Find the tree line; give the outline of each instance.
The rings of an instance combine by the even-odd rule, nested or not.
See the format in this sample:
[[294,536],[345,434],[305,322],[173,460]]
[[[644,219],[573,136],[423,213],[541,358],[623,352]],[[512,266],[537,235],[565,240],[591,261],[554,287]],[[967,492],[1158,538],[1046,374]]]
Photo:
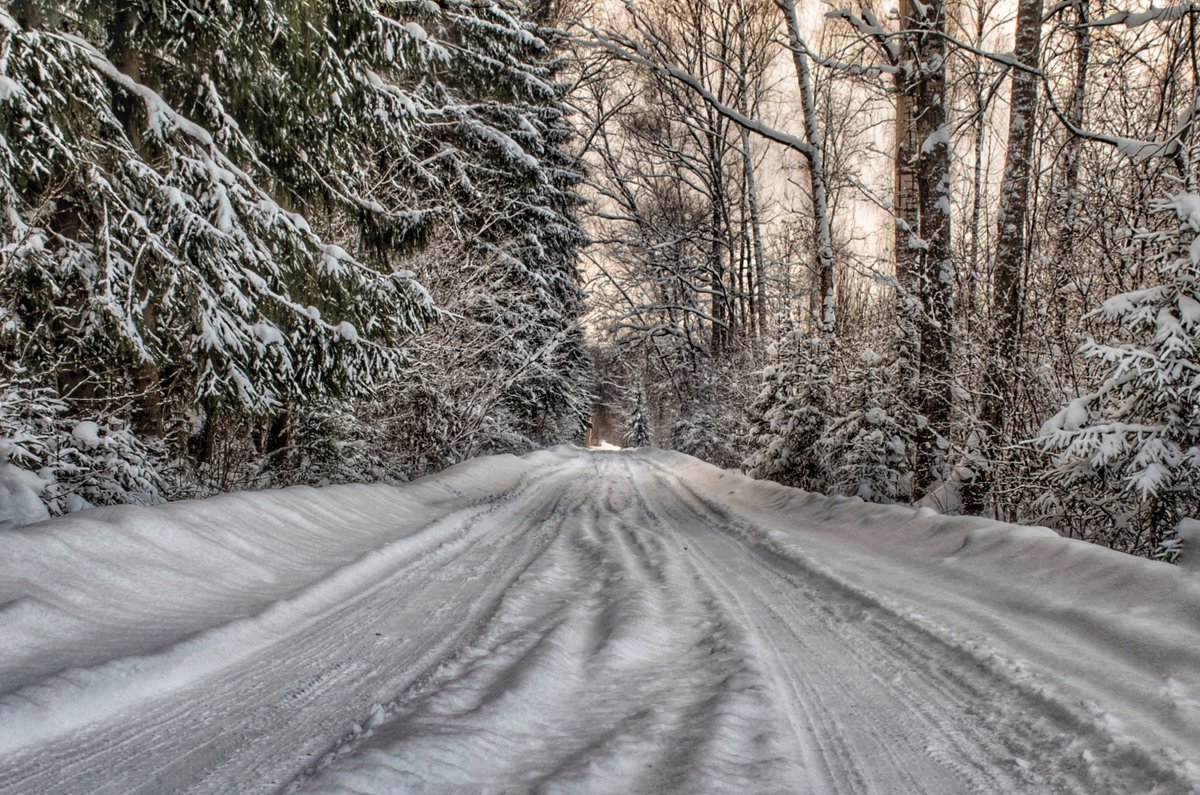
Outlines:
[[1041,524],[1133,553],[1173,560],[1182,519],[1200,514],[1200,265],[1196,119],[1200,108],[1195,6],[1134,6],[1113,0],[1020,1],[844,2],[816,10],[789,0],[625,0],[617,4],[510,0],[255,0],[17,0],[0,13],[0,486],[33,489],[52,512],[288,484],[405,479],[478,455],[580,439],[595,400],[616,393],[628,404],[627,444],[657,443],[802,488]]
[[[597,358],[603,373],[653,405],[657,440],[793,486],[1042,524],[1136,554],[1173,559],[1180,549],[1178,522],[1200,512],[1200,364],[1197,360],[1197,115],[1200,111],[1196,8],[1189,4],[1136,7],[1108,0],[1020,1],[1015,9],[989,0],[835,4],[818,20],[792,0],[627,0],[612,13],[594,15],[575,40],[583,63],[575,100],[590,132],[592,265],[605,350]],[[862,218],[874,213],[884,219],[863,237]]]
[[586,239],[577,216],[583,171],[572,149],[562,70],[563,39],[547,6],[497,0],[392,1],[18,0],[0,11],[0,457],[0,467],[38,491],[52,513],[114,502],[147,502],[237,488],[409,478],[485,451],[518,450],[577,436],[590,411],[576,254]]

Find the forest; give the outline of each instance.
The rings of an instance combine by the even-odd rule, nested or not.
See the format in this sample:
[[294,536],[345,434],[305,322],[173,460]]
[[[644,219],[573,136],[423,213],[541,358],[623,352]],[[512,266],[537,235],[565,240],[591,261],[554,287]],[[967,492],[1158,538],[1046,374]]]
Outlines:
[[286,485],[406,481],[483,454],[588,442],[671,448],[726,468],[815,492],[1034,524],[1132,554],[1173,562],[1200,522],[1200,6],[1135,0],[897,0],[608,0],[14,0],[0,14],[0,528],[107,504],[144,504]]

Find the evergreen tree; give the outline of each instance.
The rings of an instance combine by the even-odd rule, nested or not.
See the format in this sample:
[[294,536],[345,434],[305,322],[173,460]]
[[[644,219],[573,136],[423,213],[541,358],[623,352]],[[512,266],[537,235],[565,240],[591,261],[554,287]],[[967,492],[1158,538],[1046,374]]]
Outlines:
[[1084,502],[1097,525],[1095,540],[1136,554],[1175,554],[1174,531],[1181,518],[1200,515],[1200,323],[1200,194],[1182,194],[1157,203],[1156,210],[1172,214],[1169,229],[1141,234],[1141,243],[1153,253],[1150,260],[1160,283],[1106,300],[1098,313],[1119,327],[1122,338],[1110,344],[1089,340],[1082,351],[1102,364],[1106,372],[1097,390],[1074,399],[1042,427],[1041,444],[1055,453],[1057,468],[1055,475],[1066,502]]
[[0,470],[13,466],[25,471],[24,481],[52,516],[92,506],[129,503],[151,504],[163,501],[166,489],[165,476],[169,466],[165,450],[156,440],[142,438],[133,433],[119,416],[100,415],[98,421],[73,419],[67,404],[51,389],[31,385],[29,379],[0,380]]
[[626,418],[624,427],[623,444],[627,447],[644,447],[652,445],[652,425],[647,410],[644,390],[640,384],[634,389],[634,399]]
[[762,391],[749,409],[752,451],[744,466],[752,477],[771,479],[783,484],[816,491],[826,490],[829,480],[827,469],[819,444],[829,424],[832,383],[829,342],[825,335],[805,335],[793,318],[785,326],[778,340],[767,349],[771,362],[764,370]]
[[565,98],[568,86],[554,81],[564,63],[553,53],[563,34],[537,25],[521,3],[499,0],[482,3],[454,0],[441,5],[423,4],[421,22],[427,26],[429,39],[450,54],[433,71],[430,123],[438,132],[438,155],[451,165],[455,231],[465,241],[467,268],[458,268],[457,286],[474,292],[475,300],[462,308],[472,320],[490,326],[505,345],[493,349],[495,367],[506,384],[503,404],[516,432],[534,444],[567,441],[582,434],[592,404],[587,388],[588,359],[579,321],[584,309],[576,263],[579,250],[587,241],[575,213],[582,202],[576,190],[583,177],[583,163],[566,148],[572,135]]
[[214,4],[31,0],[0,16],[0,240],[4,253],[0,279],[6,361],[57,372],[57,388],[68,401],[95,398],[117,404],[132,387],[140,405],[134,416],[143,431],[162,432],[165,399],[179,412],[220,407],[261,416],[289,402],[359,393],[381,378],[398,375],[405,360],[399,345],[433,315],[425,291],[381,257],[372,262],[333,241],[334,218],[354,219],[379,232],[412,234],[419,217],[357,189],[380,172],[365,163],[405,139],[413,100],[380,77],[403,66],[402,47],[413,48],[411,32],[386,30],[368,4],[237,2]]
[[881,356],[868,348],[862,353],[856,366],[851,367],[847,375],[847,392],[844,413],[832,420],[819,445],[828,463],[833,491],[875,502],[907,501],[911,487],[911,464],[914,442],[911,422],[906,422],[907,413],[897,397],[888,377],[890,370]]
[[386,461],[355,454],[342,465],[332,460],[357,399],[400,384],[451,400],[453,374],[425,366],[420,357],[441,353],[414,343],[414,335],[436,316],[430,297],[403,266],[434,231],[453,238],[453,256],[438,266],[471,301],[458,304],[465,314],[442,325],[466,345],[486,333],[489,343],[473,353],[489,389],[503,387],[497,404],[462,426],[462,433],[508,449],[574,437],[586,421],[588,407],[576,255],[585,238],[574,216],[582,167],[566,149],[571,132],[553,48],[561,35],[537,26],[519,2],[450,0],[439,4],[377,0],[225,1],[25,0],[0,13],[0,346],[10,378],[33,372],[71,414],[117,417],[144,436],[168,436],[174,449],[222,470],[191,475],[219,488],[317,478],[358,479],[394,472]]
[[672,448],[722,468],[735,468],[745,459],[747,434],[744,406],[747,398],[739,392],[739,373],[742,369],[736,358],[731,356],[719,361],[708,360],[691,375],[684,387],[682,405],[671,431]]
[[372,412],[386,418],[395,455],[406,473],[417,474],[485,452],[518,452],[579,437],[592,408],[587,386],[589,365],[579,320],[584,308],[576,264],[579,249],[586,241],[576,216],[583,165],[569,150],[571,134],[565,99],[567,87],[554,81],[561,64],[554,51],[561,43],[561,34],[538,25],[519,2],[450,2],[409,6],[428,46],[440,52],[420,90],[424,136],[414,146],[427,165],[422,171],[431,201],[445,208],[433,226],[432,243],[410,263],[447,313],[435,331],[413,342],[416,362],[439,362],[448,366],[415,366],[410,377],[389,384],[383,396],[386,409]]

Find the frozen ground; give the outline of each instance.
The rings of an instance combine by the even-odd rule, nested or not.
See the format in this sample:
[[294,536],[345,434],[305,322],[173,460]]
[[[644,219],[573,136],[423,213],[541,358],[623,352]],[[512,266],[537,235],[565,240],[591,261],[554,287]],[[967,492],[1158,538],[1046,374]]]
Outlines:
[[816,496],[728,474],[676,453],[591,451],[565,447],[526,456],[479,459],[405,487],[338,487],[233,495],[148,509],[102,509],[0,535],[0,793],[198,792],[453,793],[528,792],[650,793],[1193,792],[1200,788],[1200,579],[1180,570],[1022,528]]

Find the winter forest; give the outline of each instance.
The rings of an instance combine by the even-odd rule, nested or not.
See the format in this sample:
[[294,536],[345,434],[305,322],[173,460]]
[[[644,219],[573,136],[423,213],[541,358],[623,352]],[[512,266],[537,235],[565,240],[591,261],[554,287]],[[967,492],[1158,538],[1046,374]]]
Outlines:
[[520,452],[565,442],[665,447],[800,489],[1036,525],[1137,555],[1174,561],[1200,509],[1200,8],[1135,0],[833,0],[9,0],[0,15],[0,528],[103,504],[145,504],[284,485],[406,481],[485,453]]

